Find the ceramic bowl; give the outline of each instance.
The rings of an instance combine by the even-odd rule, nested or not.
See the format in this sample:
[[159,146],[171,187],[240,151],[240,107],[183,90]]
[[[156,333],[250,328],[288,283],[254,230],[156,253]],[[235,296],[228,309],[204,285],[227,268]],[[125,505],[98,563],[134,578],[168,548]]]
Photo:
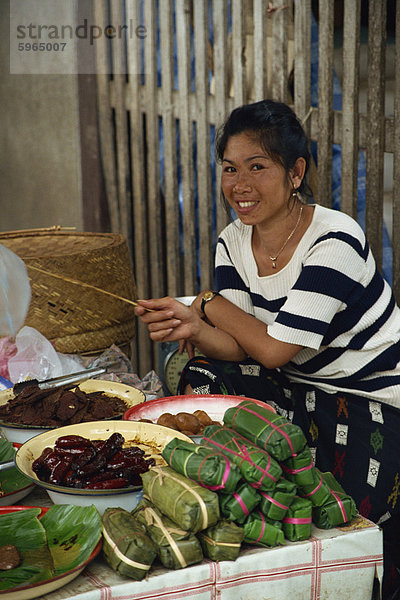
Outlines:
[[[102,540],[100,539],[88,559],[73,569],[53,578],[33,584],[22,586],[16,588],[0,591],[0,600],[29,600],[35,598],[40,598],[47,594],[64,586],[80,575],[85,568],[100,552],[102,545]],[[0,509],[0,515],[31,508],[35,508],[30,506],[5,506]],[[42,511],[38,519],[49,510],[47,507],[40,507]]]
[[[22,475],[14,465],[13,467],[5,469],[0,469],[0,507],[9,506],[13,505],[27,496],[35,487],[33,483]],[[0,466],[10,462],[10,460],[1,461],[0,462]],[[15,447],[16,451],[20,445],[18,444],[11,444]],[[9,445],[8,440],[7,443],[7,448]]]
[[130,511],[134,509],[142,497],[142,487],[133,487],[105,490],[98,490],[78,489],[49,483],[39,480],[32,469],[33,461],[38,458],[46,447],[53,447],[58,438],[65,435],[79,435],[89,439],[108,439],[115,431],[123,435],[126,444],[141,447],[145,450],[146,454],[154,457],[157,464],[166,464],[160,455],[164,447],[171,439],[176,437],[188,441],[192,441],[186,435],[154,424],[122,421],[97,421],[56,428],[38,435],[25,442],[17,451],[15,459],[16,465],[23,475],[39,486],[46,490],[51,500],[57,504],[72,504],[82,506],[94,504],[102,515],[107,507],[120,507]]
[[[196,410],[204,410],[213,421],[220,422],[223,426],[223,418],[224,414],[227,409],[237,405],[244,400],[252,400],[275,413],[273,407],[261,401],[232,395],[200,395],[195,394],[191,395],[170,396],[148,401],[142,404],[132,407],[123,415],[123,419],[129,421],[139,421],[142,419],[147,419],[155,423],[162,414],[167,412],[174,415],[180,412],[185,412],[192,413]],[[193,441],[197,442],[201,442],[202,436],[190,436]]]
[[[127,409],[145,401],[146,397],[142,391],[132,386],[126,384],[104,380],[96,379],[88,379],[77,386],[84,392],[89,393],[98,391],[103,392],[107,395],[117,397],[124,401]],[[52,427],[39,427],[5,422],[0,420],[0,428],[7,439],[12,442],[19,443],[23,443],[37,435],[53,429]],[[0,392],[0,405],[6,404],[9,400],[13,398],[14,394],[12,389],[8,389]],[[122,415],[116,415],[116,418],[122,418]]]
[[[10,506],[20,501],[25,498],[28,494],[32,492],[35,486],[30,482],[22,486],[17,489],[0,496],[0,507]],[[16,469],[13,469],[0,475],[0,480],[4,477],[12,477],[11,471],[16,471]]]

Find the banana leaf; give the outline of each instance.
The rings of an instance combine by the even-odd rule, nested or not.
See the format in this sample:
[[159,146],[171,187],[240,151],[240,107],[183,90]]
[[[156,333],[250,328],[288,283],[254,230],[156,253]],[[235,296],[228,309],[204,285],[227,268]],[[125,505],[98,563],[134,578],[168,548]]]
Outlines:
[[143,525],[127,511],[121,508],[107,508],[104,513],[102,518],[103,534],[103,554],[107,562],[114,571],[121,575],[129,577],[136,580],[141,580],[145,577],[157,555],[157,548],[147,534]]
[[195,533],[216,523],[220,517],[218,497],[216,493],[201,486],[196,482],[176,472],[166,465],[165,467],[153,467],[148,471],[142,474],[144,496],[148,499],[165,515],[183,529]]
[[53,561],[47,543],[46,532],[38,517],[41,512],[41,508],[32,508],[11,513],[0,515],[0,547],[11,544],[16,547],[21,557],[21,565],[6,571],[0,571],[0,590],[5,590],[35,583],[52,578],[54,574]]
[[327,502],[331,496],[331,492],[329,487],[327,483],[323,478],[322,474],[317,468],[316,470],[317,482],[312,483],[311,485],[305,486],[300,486],[298,490],[298,495],[302,497],[307,498],[312,502],[314,507],[321,506]]
[[260,496],[258,492],[247,483],[242,483],[233,494],[220,494],[220,506],[222,515],[227,519],[242,525],[248,516],[260,502]]
[[15,454],[15,449],[12,443],[5,439],[6,438],[1,437],[1,432],[0,435],[0,463],[3,462],[13,461]]
[[148,534],[158,549],[158,557],[165,568],[172,569],[180,569],[199,562],[203,559],[203,554],[200,542],[193,533],[178,528],[176,524],[163,514],[153,505],[149,501],[144,499],[138,505],[131,513],[139,522],[143,524]]
[[243,528],[228,520],[220,520],[219,522],[203,531],[199,532],[198,536],[203,550],[204,556],[214,561],[218,561],[229,560],[234,561],[239,555],[244,534]]
[[257,510],[251,513],[246,520],[243,526],[244,528],[244,542],[269,548],[285,544],[284,534],[282,528],[282,523],[279,521],[273,521],[264,516],[262,512]]
[[289,458],[281,463],[284,475],[288,480],[294,482],[298,487],[316,485],[319,479],[316,469],[313,464],[313,458],[309,447],[305,446],[303,450],[295,456]]
[[[0,497],[19,490],[31,484],[31,481],[20,472],[15,466],[11,468],[0,472]],[[14,459],[16,450],[12,444],[12,443],[5,439],[0,437],[0,462],[8,462]]]
[[162,455],[171,468],[183,475],[198,482],[201,485],[214,491],[221,490],[227,493],[232,492],[236,487],[238,482],[241,478],[241,474],[237,466],[228,459],[222,452],[216,451],[200,444],[196,444],[174,438],[163,448]]
[[261,490],[270,490],[274,488],[283,471],[275,459],[271,457],[269,453],[254,445],[249,440],[232,429],[215,425],[210,425],[205,428],[203,436],[203,444],[209,447],[217,448],[228,457],[231,462],[236,464],[240,470],[243,479],[256,489]]
[[330,472],[322,473],[323,480],[330,489],[330,493],[329,498],[325,501],[323,505],[314,507],[313,512],[313,521],[320,529],[327,529],[339,526],[352,520],[357,514],[357,510],[356,505],[352,497],[347,494],[340,485],[335,478]]
[[296,496],[288,510],[287,514],[283,519],[283,529],[285,537],[291,541],[302,541],[310,538],[312,529],[312,504],[310,500]]
[[275,520],[282,520],[285,516],[296,495],[297,489],[295,484],[283,478],[281,478],[278,482],[273,490],[266,492],[260,491],[261,500],[260,503],[259,508],[264,515],[269,518]]
[[291,423],[288,419],[269,410],[250,400],[245,400],[235,407],[228,408],[225,413],[223,419],[226,426],[230,427],[270,454],[274,458],[279,462],[283,461],[294,455],[302,451],[306,444],[306,439],[300,427]]
[[102,530],[101,518],[97,508],[93,505],[85,507],[70,505],[54,505],[41,517],[41,523],[46,531],[49,547],[54,563],[55,576],[60,575],[77,567],[88,559],[101,538]]

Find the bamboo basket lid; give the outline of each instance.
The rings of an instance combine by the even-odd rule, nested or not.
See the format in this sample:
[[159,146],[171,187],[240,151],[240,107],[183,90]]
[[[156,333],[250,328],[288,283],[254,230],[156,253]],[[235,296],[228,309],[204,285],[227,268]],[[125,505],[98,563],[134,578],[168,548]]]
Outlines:
[[[134,306],[115,297],[136,300],[136,288],[126,239],[122,234],[80,232],[70,231],[60,228],[38,230],[11,231],[0,234],[0,242],[23,259],[27,267],[31,283],[32,298],[25,324],[33,327],[53,343],[56,350],[65,353],[96,354],[113,345],[125,345],[133,339],[135,332]],[[105,294],[98,290],[104,290],[112,295]],[[84,284],[75,284],[71,280]]]

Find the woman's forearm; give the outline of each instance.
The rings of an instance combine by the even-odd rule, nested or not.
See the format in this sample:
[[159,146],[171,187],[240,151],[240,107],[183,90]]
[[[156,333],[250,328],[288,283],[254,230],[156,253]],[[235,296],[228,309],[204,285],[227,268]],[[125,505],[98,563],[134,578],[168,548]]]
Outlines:
[[203,320],[201,326],[196,334],[189,339],[197,349],[208,357],[221,360],[237,361],[245,359],[247,355],[245,351],[231,335],[227,332],[208,324]]
[[239,347],[243,349],[244,353],[261,363],[267,368],[275,368],[284,365],[296,355],[302,347],[277,340],[268,335],[268,332],[265,324],[247,313],[220,295],[206,305],[206,315],[208,319],[215,327],[217,331],[221,330],[227,334],[235,340]]

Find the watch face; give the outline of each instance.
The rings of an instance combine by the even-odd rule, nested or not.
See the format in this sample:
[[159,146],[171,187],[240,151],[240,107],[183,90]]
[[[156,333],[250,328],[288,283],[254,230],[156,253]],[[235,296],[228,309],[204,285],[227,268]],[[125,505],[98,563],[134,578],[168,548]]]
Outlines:
[[214,292],[210,291],[206,292],[205,293],[203,296],[203,300],[205,301],[208,301],[212,299],[214,295]]

